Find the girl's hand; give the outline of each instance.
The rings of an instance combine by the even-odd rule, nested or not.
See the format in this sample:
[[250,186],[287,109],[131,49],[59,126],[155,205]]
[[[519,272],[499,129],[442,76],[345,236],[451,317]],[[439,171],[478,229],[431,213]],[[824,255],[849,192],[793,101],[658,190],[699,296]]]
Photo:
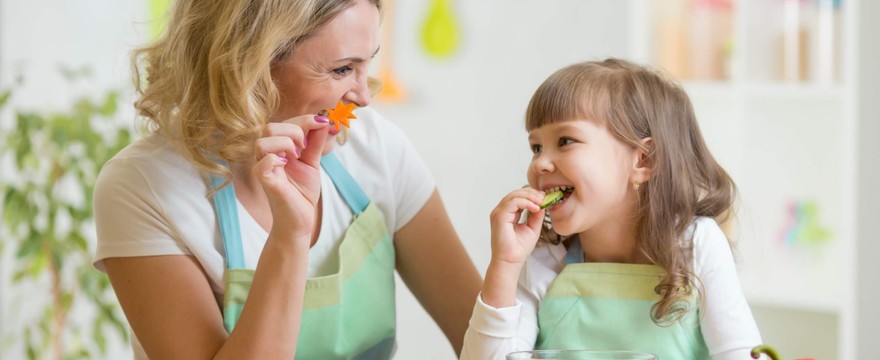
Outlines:
[[256,164],[251,171],[259,179],[268,198],[273,218],[273,229],[283,227],[288,230],[295,236],[309,236],[314,226],[317,203],[320,195],[320,160],[329,129],[326,117],[311,115],[302,115],[279,122],[269,123],[264,126],[261,136],[255,143]]
[[[543,200],[544,192],[530,188],[524,188],[513,191],[503,198],[490,215],[492,250],[492,261],[508,264],[522,264],[533,250],[540,234],[545,210],[540,210],[540,205]],[[519,222],[523,210],[528,210],[529,214],[525,223],[521,224]]]

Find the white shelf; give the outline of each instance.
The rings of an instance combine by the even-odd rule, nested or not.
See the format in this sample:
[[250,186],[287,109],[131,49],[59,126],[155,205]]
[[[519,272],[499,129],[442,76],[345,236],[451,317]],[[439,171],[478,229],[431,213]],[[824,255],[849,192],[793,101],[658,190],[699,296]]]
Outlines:
[[[862,195],[852,189],[861,175],[855,165],[859,154],[852,136],[860,131],[856,99],[866,97],[858,91],[859,75],[853,75],[854,57],[866,57],[858,53],[855,21],[860,15],[855,11],[863,2],[856,0],[843,0],[843,8],[833,8],[833,57],[826,57],[819,49],[828,49],[828,37],[819,45],[820,33],[828,34],[828,23],[799,23],[798,27],[807,31],[798,58],[798,80],[782,80],[793,73],[784,71],[783,63],[792,58],[784,53],[784,18],[785,6],[798,4],[811,19],[818,19],[819,1],[802,2],[795,0],[733,0],[734,8],[713,8],[733,17],[731,33],[733,37],[722,76],[717,80],[681,79],[681,83],[690,96],[706,142],[713,154],[738,185],[740,206],[734,238],[737,242],[738,269],[745,296],[754,305],[827,314],[837,317],[841,326],[825,338],[845,359],[854,346],[846,340],[852,323],[850,308],[856,295],[848,279],[852,274],[853,254],[858,246],[855,200]],[[701,2],[700,6],[723,6],[723,1],[679,0],[658,1],[632,0],[634,25],[629,29],[642,34],[630,36],[636,60],[646,59],[658,68],[668,64],[686,77],[693,73],[686,63],[696,61],[686,56],[701,56],[699,51],[687,49],[697,38],[701,48],[713,51],[718,47],[705,43],[706,34],[682,35],[680,26],[694,25],[694,1]],[[784,243],[786,229],[791,229],[790,206],[812,201],[818,208],[817,223],[830,233],[823,242],[808,245],[806,240],[794,245]],[[703,23],[705,32],[718,31],[721,22]],[[683,37],[676,41],[667,38],[671,34]],[[720,18],[704,12],[697,16]],[[684,15],[673,11],[693,12]]]

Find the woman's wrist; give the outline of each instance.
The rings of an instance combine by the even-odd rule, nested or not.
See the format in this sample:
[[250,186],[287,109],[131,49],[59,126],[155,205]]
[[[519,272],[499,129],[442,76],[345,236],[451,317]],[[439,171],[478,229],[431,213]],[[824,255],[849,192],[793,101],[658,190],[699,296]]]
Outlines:
[[267,247],[271,243],[272,245],[293,250],[301,250],[304,248],[306,252],[310,248],[312,236],[311,232],[294,229],[288,229],[284,227],[279,227],[273,226],[269,234],[266,244]]

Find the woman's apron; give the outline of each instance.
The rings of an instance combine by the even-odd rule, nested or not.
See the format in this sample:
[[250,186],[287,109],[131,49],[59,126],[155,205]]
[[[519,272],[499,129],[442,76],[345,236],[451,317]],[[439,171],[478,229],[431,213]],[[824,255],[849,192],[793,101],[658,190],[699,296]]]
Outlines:
[[579,241],[575,239],[569,249],[564,269],[550,286],[540,305],[538,313],[539,333],[535,349],[548,349],[629,350],[656,354],[662,360],[697,359],[709,359],[709,354],[701,333],[698,316],[694,303],[689,304],[691,311],[682,319],[667,326],[659,326],[651,320],[651,306],[661,299],[654,291],[665,271],[657,265],[607,263],[583,263],[584,254]]
[[[389,359],[395,350],[395,303],[394,284],[395,253],[391,236],[385,224],[383,214],[369,199],[332,152],[322,157],[321,164],[354,214],[352,222],[346,232],[338,250],[339,267],[337,272],[330,275],[307,279],[300,330],[296,354],[296,359]],[[227,260],[223,314],[225,327],[231,333],[241,313],[253,280],[254,270],[245,268],[234,188],[230,184],[215,193],[214,200]],[[223,183],[223,179],[213,178],[214,188]]]

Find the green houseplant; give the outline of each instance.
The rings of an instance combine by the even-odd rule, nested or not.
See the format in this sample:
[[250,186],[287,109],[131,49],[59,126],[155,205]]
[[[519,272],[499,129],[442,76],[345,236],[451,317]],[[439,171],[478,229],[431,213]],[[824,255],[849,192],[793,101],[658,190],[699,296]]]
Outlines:
[[13,258],[12,271],[8,280],[13,305],[25,303],[32,313],[37,306],[36,316],[18,321],[22,324],[11,329],[8,321],[3,325],[7,336],[0,354],[12,344],[20,346],[28,359],[90,359],[106,353],[108,348],[108,334],[116,333],[125,342],[129,341],[128,331],[107,277],[93,268],[91,262],[94,251],[94,225],[91,199],[96,178],[101,166],[130,141],[132,133],[129,127],[117,126],[113,116],[117,113],[118,91],[109,91],[96,100],[88,97],[78,98],[70,108],[63,111],[36,111],[14,107],[14,88],[0,92],[0,112],[12,115],[12,128],[0,133],[0,155],[12,160],[12,176],[0,177],[0,192],[3,202],[0,251]]

